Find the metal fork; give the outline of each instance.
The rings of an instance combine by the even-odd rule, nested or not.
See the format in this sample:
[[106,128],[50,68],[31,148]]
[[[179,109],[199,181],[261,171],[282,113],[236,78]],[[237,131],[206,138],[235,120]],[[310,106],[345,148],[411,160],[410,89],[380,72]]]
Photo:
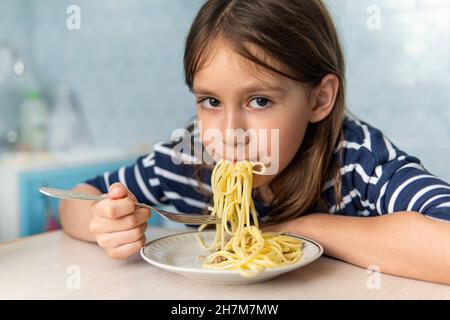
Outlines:
[[[155,213],[171,221],[186,224],[198,225],[207,224],[215,224],[220,222],[216,217],[208,216],[210,215],[192,214],[178,213],[170,212],[158,209],[152,206],[142,203],[136,202],[135,204],[137,207],[149,209],[153,213]],[[81,200],[100,201],[108,198],[108,194],[102,195],[95,195],[82,193],[59,189],[44,187],[39,188],[39,190],[44,195],[56,198],[63,199]]]

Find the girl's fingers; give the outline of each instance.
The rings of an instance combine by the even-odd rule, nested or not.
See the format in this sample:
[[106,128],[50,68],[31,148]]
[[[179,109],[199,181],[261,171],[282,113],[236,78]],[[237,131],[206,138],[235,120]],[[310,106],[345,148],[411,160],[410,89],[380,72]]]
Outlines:
[[108,194],[110,199],[121,199],[127,196],[129,193],[128,189],[122,184],[118,182],[116,182],[109,187]]
[[135,196],[130,192],[126,186],[121,183],[117,182],[113,184],[112,184],[109,189],[108,195],[110,199],[115,200],[124,198],[128,196],[132,198],[132,200],[136,201],[137,200]]
[[105,199],[94,204],[92,209],[93,215],[109,219],[117,219],[129,214],[135,211],[135,202],[130,195],[125,197],[125,198],[113,200],[111,199]]
[[122,245],[135,242],[141,239],[145,232],[147,227],[147,223],[143,223],[143,224],[135,228],[129,230],[116,232],[106,233],[101,233],[96,235],[97,242],[100,247],[107,249],[111,249],[122,246]]
[[139,208],[132,213],[117,219],[110,219],[97,216],[94,215],[89,226],[90,232],[95,233],[106,233],[124,231],[132,229],[145,223],[149,219],[151,215],[149,210],[144,208]]
[[145,235],[138,240],[134,242],[125,244],[115,248],[110,249],[106,249],[107,254],[114,259],[125,259],[127,258],[141,249],[145,244]]

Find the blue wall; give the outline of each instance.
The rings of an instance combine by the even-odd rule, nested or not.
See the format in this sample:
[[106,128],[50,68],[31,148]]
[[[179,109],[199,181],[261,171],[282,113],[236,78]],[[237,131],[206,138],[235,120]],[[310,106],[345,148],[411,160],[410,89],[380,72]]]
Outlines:
[[[89,126],[95,144],[133,147],[139,144],[151,145],[154,141],[168,137],[173,128],[183,126],[194,113],[194,102],[183,82],[182,71],[182,54],[185,35],[193,18],[203,1],[197,0],[95,0],[66,1],[56,0],[1,0],[0,5],[0,38],[11,37],[26,57],[48,92],[60,84],[72,85],[78,95],[85,112],[89,114]],[[383,129],[398,146],[421,158],[428,169],[450,181],[450,169],[447,164],[450,153],[450,23],[450,0],[327,0],[341,32],[348,64],[348,95],[349,109],[372,124]],[[72,3],[81,7],[82,21],[81,30],[71,31],[66,28],[66,9]],[[379,7],[381,15],[381,29],[372,30],[367,27],[368,9],[372,4]]]
[[[85,112],[89,116],[88,125],[95,144],[131,147],[142,144],[149,144],[168,137],[173,129],[184,126],[195,112],[193,100],[183,82],[182,58],[184,39],[191,22],[202,2],[197,0],[169,1],[165,0],[97,1],[86,0],[76,1],[46,0],[1,0],[0,5],[0,39],[6,37],[13,40],[47,92],[51,94],[60,85],[69,85],[74,89]],[[81,30],[69,30],[66,26],[67,6],[77,4],[81,10]]]
[[[333,13],[343,41],[347,61],[348,93],[348,108],[360,117],[383,130],[393,142],[406,151],[419,157],[424,163],[428,170],[450,181],[450,169],[448,162],[450,153],[450,0],[326,0]],[[367,9],[374,5],[378,7],[381,20],[380,29],[367,28],[367,19],[374,16],[372,10],[367,13]]]

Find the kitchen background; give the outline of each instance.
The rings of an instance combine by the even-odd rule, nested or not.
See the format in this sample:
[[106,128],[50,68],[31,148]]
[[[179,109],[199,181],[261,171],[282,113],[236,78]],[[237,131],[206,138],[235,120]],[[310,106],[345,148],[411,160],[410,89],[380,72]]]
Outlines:
[[[35,191],[42,185],[71,188],[78,181],[131,162],[138,155],[150,152],[152,143],[169,137],[173,129],[183,127],[194,114],[194,100],[183,83],[182,57],[185,35],[203,0],[96,0],[65,1],[59,0],[0,0],[0,242],[58,227],[57,202],[43,197]],[[406,151],[421,158],[428,170],[450,182],[450,169],[447,164],[450,153],[450,0],[327,0],[341,34],[347,61],[348,93],[348,109],[385,132],[394,143]],[[66,23],[80,9],[80,28],[71,29]],[[153,224],[163,223],[154,217]]]

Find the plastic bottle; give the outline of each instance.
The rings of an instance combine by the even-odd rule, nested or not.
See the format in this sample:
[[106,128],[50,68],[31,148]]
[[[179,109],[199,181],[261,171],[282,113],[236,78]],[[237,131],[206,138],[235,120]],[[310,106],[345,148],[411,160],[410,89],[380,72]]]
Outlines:
[[48,119],[48,106],[42,98],[41,92],[37,89],[31,89],[26,93],[26,97],[20,108],[20,131],[19,138],[21,147],[27,150],[38,151],[44,151],[47,147]]
[[82,117],[78,108],[74,101],[72,92],[69,87],[62,86],[57,90],[52,111],[49,120],[49,149],[53,151],[61,151],[80,146],[86,143],[86,133],[84,132],[84,125]]

